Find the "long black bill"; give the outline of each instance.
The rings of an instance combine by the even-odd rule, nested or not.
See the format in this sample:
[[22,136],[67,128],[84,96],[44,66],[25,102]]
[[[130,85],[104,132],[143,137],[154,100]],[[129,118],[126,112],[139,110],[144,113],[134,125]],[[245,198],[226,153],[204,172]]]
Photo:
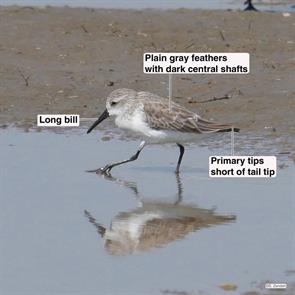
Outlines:
[[87,134],[91,132],[96,126],[104,120],[109,117],[109,112],[108,114],[107,108],[93,124],[93,125],[88,129]]

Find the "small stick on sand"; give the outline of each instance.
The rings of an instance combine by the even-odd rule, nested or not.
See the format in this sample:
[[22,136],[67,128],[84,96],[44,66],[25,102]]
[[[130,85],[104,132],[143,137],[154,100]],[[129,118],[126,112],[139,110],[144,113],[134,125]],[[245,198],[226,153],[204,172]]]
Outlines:
[[220,29],[219,31],[222,41],[225,41],[226,40],[224,35],[222,31]]
[[21,70],[19,68],[18,71],[21,76],[25,82],[25,86],[29,86],[29,82],[30,76],[25,76]]
[[228,95],[225,95],[221,97],[215,97],[215,96],[211,99],[200,101],[197,102],[199,103],[204,103],[216,101],[221,100],[229,99],[232,97]]
[[81,25],[82,30],[86,33],[89,33],[85,26],[83,25]]

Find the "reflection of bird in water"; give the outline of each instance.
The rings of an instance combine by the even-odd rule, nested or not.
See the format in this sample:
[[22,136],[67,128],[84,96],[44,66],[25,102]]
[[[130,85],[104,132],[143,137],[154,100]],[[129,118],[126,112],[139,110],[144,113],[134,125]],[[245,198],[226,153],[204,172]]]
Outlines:
[[257,10],[252,3],[252,0],[247,0],[243,3],[248,6],[243,10],[246,11],[257,11]]
[[118,182],[131,189],[134,193],[140,204],[137,208],[128,212],[122,212],[113,218],[109,229],[98,223],[89,211],[85,210],[85,215],[92,224],[96,227],[97,231],[104,240],[106,249],[110,255],[122,255],[133,254],[150,250],[155,247],[162,247],[173,241],[182,239],[190,233],[198,230],[220,224],[228,223],[233,221],[237,218],[232,215],[216,215],[213,209],[205,209],[195,206],[181,203],[182,197],[182,185],[179,176],[177,176],[178,191],[176,202],[172,203],[157,201],[148,201],[144,200],[140,197],[135,183],[122,180],[115,178],[110,175],[103,176],[109,180]]

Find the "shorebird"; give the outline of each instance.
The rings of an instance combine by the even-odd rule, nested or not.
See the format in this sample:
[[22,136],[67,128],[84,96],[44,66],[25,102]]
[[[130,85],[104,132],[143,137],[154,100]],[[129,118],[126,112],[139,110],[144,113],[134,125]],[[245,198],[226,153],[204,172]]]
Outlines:
[[102,168],[94,170],[89,170],[89,172],[104,173],[109,173],[113,167],[136,160],[146,144],[176,143],[180,151],[175,172],[179,173],[180,166],[185,149],[182,143],[191,141],[199,134],[206,134],[218,132],[229,132],[233,130],[238,133],[239,129],[233,127],[229,124],[222,124],[206,120],[182,106],[173,102],[169,103],[168,99],[156,95],[148,92],[138,92],[134,90],[122,88],[115,90],[107,97],[105,110],[87,131],[89,133],[99,124],[104,120],[110,116],[115,117],[115,122],[118,127],[132,131],[137,134],[143,139],[137,151],[133,156],[126,160],[121,161],[108,164]]
[[243,10],[246,11],[257,11],[257,10],[252,3],[252,0],[247,0],[244,2],[245,3],[243,4],[248,6]]

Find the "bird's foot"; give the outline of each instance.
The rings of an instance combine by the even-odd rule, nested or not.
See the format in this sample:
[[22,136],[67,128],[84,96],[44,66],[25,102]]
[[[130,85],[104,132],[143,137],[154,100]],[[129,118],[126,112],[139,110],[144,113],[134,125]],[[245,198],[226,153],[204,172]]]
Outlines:
[[103,174],[106,175],[110,174],[110,172],[112,167],[109,165],[107,165],[104,167],[92,170],[86,170],[86,172],[99,174]]

